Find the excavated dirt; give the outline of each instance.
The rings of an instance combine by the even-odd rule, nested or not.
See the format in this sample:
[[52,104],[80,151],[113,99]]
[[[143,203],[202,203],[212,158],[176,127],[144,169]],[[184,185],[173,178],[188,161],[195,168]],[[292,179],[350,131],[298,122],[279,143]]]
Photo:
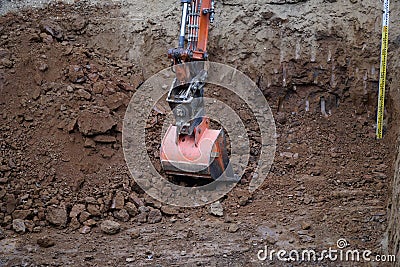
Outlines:
[[[224,215],[220,217],[210,214],[209,206],[198,208],[178,208],[166,206],[150,198],[135,184],[125,164],[121,141],[122,122],[126,108],[132,96],[147,78],[169,65],[165,51],[175,45],[180,11],[177,1],[168,0],[163,2],[132,2],[56,4],[39,9],[27,9],[6,13],[0,17],[0,244],[0,266],[256,266],[273,264],[257,260],[257,252],[267,246],[273,249],[314,249],[319,251],[335,246],[338,239],[345,238],[352,249],[370,249],[374,254],[384,254],[386,245],[388,183],[393,173],[395,133],[390,112],[386,113],[385,140],[375,141],[375,109],[378,84],[381,7],[379,1],[255,1],[247,3],[231,0],[217,1],[217,19],[210,32],[210,59],[236,67],[254,80],[267,98],[275,117],[277,132],[277,150],[271,171],[261,188],[251,194],[246,190],[260,150],[256,125],[248,124],[252,148],[246,174],[239,185],[220,201]],[[156,108],[149,120],[147,141],[153,162],[158,162],[159,128],[163,113]],[[223,91],[206,92],[210,97],[214,93],[245,118],[242,101]],[[290,263],[296,266],[362,266],[324,261],[317,263]],[[289,266],[275,260],[275,266]],[[326,109],[321,111],[321,101],[325,101]]]

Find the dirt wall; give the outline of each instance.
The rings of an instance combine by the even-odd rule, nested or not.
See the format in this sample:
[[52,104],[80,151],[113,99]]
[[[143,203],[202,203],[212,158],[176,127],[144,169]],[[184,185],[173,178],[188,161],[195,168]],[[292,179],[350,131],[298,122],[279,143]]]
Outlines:
[[[392,144],[396,147],[396,160],[394,164],[394,173],[390,184],[389,201],[388,206],[389,210],[388,223],[388,246],[389,252],[396,255],[396,259],[400,259],[400,230],[399,226],[400,222],[400,135],[399,137],[400,129],[398,119],[400,108],[400,90],[399,86],[400,82],[400,73],[399,69],[400,65],[400,61],[397,55],[400,51],[400,36],[396,29],[398,26],[395,21],[390,27],[395,28],[394,33],[390,36],[388,71],[388,84],[387,88],[389,97],[387,105],[387,109],[390,122],[392,124],[390,128],[389,138],[392,140]],[[391,16],[394,17],[399,15],[399,10],[396,5],[392,11]]]
[[[179,0],[161,1],[106,1],[98,6],[92,4],[99,1],[76,1],[71,5],[59,5],[1,16],[0,85],[1,141],[0,174],[0,224],[6,234],[5,244],[10,244],[16,231],[27,238],[20,242],[29,248],[38,236],[48,235],[55,240],[55,247],[33,253],[28,248],[7,256],[7,261],[20,265],[21,259],[51,266],[51,259],[65,265],[86,261],[103,266],[106,261],[123,265],[135,255],[135,266],[147,264],[150,257],[157,263],[191,266],[203,262],[200,266],[243,266],[259,266],[256,257],[257,251],[265,245],[288,248],[326,248],[334,246],[339,238],[345,237],[353,248],[372,249],[378,254],[385,245],[391,253],[398,253],[399,236],[398,221],[400,177],[397,162],[395,179],[387,189],[393,175],[392,161],[397,137],[398,77],[399,31],[394,19],[399,17],[398,2],[393,2],[388,75],[387,131],[383,141],[375,141],[374,134],[376,99],[378,86],[381,19],[381,1],[338,0],[280,1],[256,0],[252,1],[218,0],[216,20],[211,29],[209,46],[210,60],[236,67],[252,78],[263,92],[276,116],[278,139],[276,160],[267,181],[259,191],[250,196],[245,189],[249,177],[221,202],[226,218],[217,218],[208,212],[208,207],[196,209],[171,209],[143,194],[129,175],[121,148],[121,127],[126,105],[142,81],[169,65],[165,52],[176,44],[180,11]],[[106,219],[121,222],[122,234],[105,239],[98,226]],[[39,1],[6,1],[7,8]],[[131,238],[123,229],[140,230]],[[325,115],[321,113],[321,99],[326,101]],[[240,103],[230,101],[235,109],[240,110]],[[381,242],[387,228],[388,242]],[[158,148],[159,142],[156,136],[151,142]],[[256,166],[255,162],[249,162],[249,172]],[[80,251],[74,252],[76,243],[82,245]],[[389,199],[390,217],[385,211]],[[135,246],[123,247],[127,242],[134,242]],[[104,245],[101,250],[96,249],[101,241]],[[253,147],[252,156],[260,152]]]
[[388,235],[389,253],[396,255],[397,260],[400,256],[400,231],[399,227],[400,219],[400,197],[399,199],[400,191],[400,149],[399,144],[398,146],[399,141],[397,141],[397,149],[399,152],[395,165],[395,171],[392,184],[392,193],[391,191],[392,196],[390,200],[389,208],[390,210],[390,214],[388,220]]

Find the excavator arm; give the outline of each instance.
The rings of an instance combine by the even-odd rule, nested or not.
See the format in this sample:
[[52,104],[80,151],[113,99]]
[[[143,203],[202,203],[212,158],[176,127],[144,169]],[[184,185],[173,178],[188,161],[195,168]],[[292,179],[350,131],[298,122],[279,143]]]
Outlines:
[[[182,8],[181,24],[178,47],[168,51],[168,57],[173,60],[174,65],[197,60],[207,60],[208,58],[207,50],[208,36],[210,24],[214,21],[214,0],[181,0]],[[185,47],[186,35],[187,37],[187,46]]]
[[168,93],[167,100],[175,118],[175,125],[170,125],[162,141],[160,152],[161,164],[166,173],[176,175],[216,179],[223,178],[231,181],[234,177],[229,161],[223,129],[217,130],[210,129],[210,119],[205,116],[203,93],[207,78],[207,71],[204,64],[208,59],[207,48],[209,28],[214,19],[214,0],[181,0],[182,8],[182,13],[179,39],[177,48],[169,49],[168,56],[171,60],[176,77]]

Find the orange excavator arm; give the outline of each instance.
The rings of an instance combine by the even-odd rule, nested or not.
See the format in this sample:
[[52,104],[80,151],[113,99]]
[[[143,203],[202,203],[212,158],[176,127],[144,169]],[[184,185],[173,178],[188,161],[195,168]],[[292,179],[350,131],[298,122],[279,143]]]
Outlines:
[[[214,0],[181,0],[182,8],[181,24],[178,48],[170,49],[168,52],[168,57],[173,60],[174,65],[192,61],[203,61],[208,59],[207,49],[208,37],[210,23],[212,23],[214,19]],[[187,45],[185,48],[185,42],[187,36]]]
[[163,169],[168,174],[193,177],[210,178],[216,180],[222,177],[227,180],[235,179],[229,161],[223,129],[215,130],[209,128],[210,120],[205,114],[203,98],[203,90],[208,74],[204,62],[208,59],[207,48],[209,28],[214,19],[214,0],[181,0],[182,8],[182,14],[178,47],[168,51],[168,56],[171,60],[176,77],[168,93],[167,101],[175,117],[175,125],[170,125],[163,138],[160,150],[160,158]]

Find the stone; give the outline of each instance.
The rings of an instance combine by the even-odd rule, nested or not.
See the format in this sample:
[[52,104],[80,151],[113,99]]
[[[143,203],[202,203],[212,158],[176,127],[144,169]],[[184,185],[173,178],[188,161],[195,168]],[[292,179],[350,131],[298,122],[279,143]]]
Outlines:
[[20,219],[14,219],[12,222],[12,227],[15,232],[20,233],[25,233],[26,229],[26,228],[24,220]]
[[311,228],[311,224],[308,222],[303,221],[301,224],[301,228],[304,230],[309,230]]
[[81,31],[88,25],[88,21],[85,17],[78,15],[74,15],[72,18],[72,20],[71,29],[77,32]]
[[82,223],[86,222],[85,221],[89,220],[91,215],[90,214],[89,212],[85,211],[84,211],[80,214],[79,218],[79,222]]
[[41,32],[39,36],[41,40],[45,43],[49,44],[53,42],[53,37],[50,35],[43,32],[42,34]]
[[281,152],[280,155],[281,157],[288,158],[293,158],[294,154],[290,152]]
[[312,237],[308,235],[300,235],[299,238],[302,243],[309,243],[313,242],[313,237]]
[[195,235],[194,234],[193,230],[189,229],[186,235],[187,238],[191,238]]
[[66,125],[65,125],[64,129],[69,133],[73,132],[77,123],[77,119],[75,118],[72,119],[67,121]]
[[53,246],[55,245],[55,241],[51,238],[47,236],[42,237],[37,239],[37,243],[40,247],[44,248],[48,248]]
[[45,20],[44,20],[40,23],[40,27],[41,31],[49,35],[50,35],[60,41],[63,39],[63,30],[58,23],[52,20],[48,19],[47,19]]
[[87,111],[82,111],[77,120],[78,126],[80,132],[85,135],[89,135],[104,134],[117,124],[115,120],[111,117],[111,115],[105,112],[93,113],[95,112]]
[[227,223],[232,223],[234,221],[232,217],[226,214],[224,217],[224,222]]
[[123,209],[124,207],[124,201],[125,201],[123,193],[121,191],[117,191],[117,192],[114,198],[113,199],[111,207],[113,209]]
[[32,99],[34,100],[38,100],[41,94],[41,88],[39,87],[37,87],[33,89],[32,92]]
[[79,229],[81,225],[77,218],[75,217],[73,217],[70,222],[69,225],[70,228],[74,230],[75,230]]
[[237,232],[239,229],[239,228],[238,224],[233,223],[231,224],[230,224],[228,228],[228,232],[233,233]]
[[118,210],[113,213],[115,218],[118,220],[125,222],[129,221],[130,216],[129,216],[128,212],[124,209],[120,209],[122,210]]
[[84,225],[88,226],[93,227],[97,225],[97,223],[94,219],[90,219],[86,221],[85,220]]
[[10,58],[11,56],[11,55],[10,51],[6,49],[0,48],[0,59],[5,58]]
[[384,173],[380,172],[373,172],[374,178],[381,179],[381,180],[385,180],[387,177],[388,176]]
[[90,138],[86,138],[84,143],[84,147],[87,148],[95,148],[96,146],[96,144],[94,140]]
[[152,224],[160,222],[162,219],[162,215],[160,210],[156,209],[151,209],[149,213],[147,218],[148,222],[148,223]]
[[85,90],[84,89],[80,89],[76,91],[76,96],[82,99],[89,100],[91,99],[91,94]]
[[313,201],[313,199],[311,197],[307,196],[305,196],[303,200],[304,204],[306,204],[307,205],[312,203]]
[[51,224],[57,227],[63,228],[66,227],[68,218],[68,215],[65,207],[57,207],[51,206],[47,208],[46,215],[46,220]]
[[148,213],[150,210],[150,208],[146,206],[140,206],[138,210],[139,210],[140,213],[144,213],[144,212]]
[[128,263],[132,263],[136,261],[136,259],[132,257],[128,258],[126,258],[126,262]]
[[4,239],[6,236],[6,234],[5,234],[3,229],[1,227],[0,229],[0,240]]
[[138,210],[135,204],[131,203],[132,202],[128,202],[125,204],[125,208],[129,215],[133,217],[134,217],[138,214]]
[[91,227],[86,225],[84,226],[81,228],[80,227],[79,233],[83,234],[87,234],[91,232]]
[[268,244],[272,245],[276,244],[277,241],[271,236],[267,235],[265,238],[265,240]]
[[35,223],[31,220],[24,220],[26,228],[29,232],[32,232],[35,226]]
[[92,204],[88,204],[87,207],[87,211],[93,216],[101,216],[101,214],[100,207],[97,205]]
[[32,213],[31,210],[15,210],[12,214],[12,218],[15,219],[20,219],[24,220],[28,218]]
[[2,199],[6,194],[6,190],[4,189],[0,189],[0,199]]
[[68,85],[66,89],[68,91],[66,92],[72,93],[74,90],[72,86]]
[[81,213],[82,212],[85,210],[85,205],[83,204],[75,204],[72,208],[69,215],[70,215],[71,218],[77,218]]
[[102,222],[100,226],[101,230],[103,233],[111,235],[116,234],[119,232],[121,227],[119,223],[111,220],[106,220]]
[[17,202],[14,195],[12,194],[7,194],[6,197],[6,210],[7,214],[10,214],[15,210]]
[[287,120],[286,114],[282,112],[277,112],[274,116],[275,121],[282,125],[286,124]]
[[141,223],[146,223],[147,221],[148,212],[142,212],[138,214],[137,217],[137,221]]
[[[6,215],[5,217],[4,215],[3,224],[4,225],[11,225],[12,223],[12,217],[10,215]],[[8,227],[5,229],[9,229],[12,227]]]
[[246,196],[242,196],[239,198],[239,202],[238,202],[240,206],[244,206],[247,205],[247,204],[249,200],[250,199]]
[[98,143],[114,143],[116,142],[116,138],[114,136],[106,135],[98,135],[94,137],[94,141]]
[[[144,204],[143,200],[136,195],[136,193],[132,192],[129,196],[129,200],[133,203],[138,207],[144,206]],[[143,177],[139,174],[133,174],[135,178],[140,178]]]
[[[144,201],[146,206],[148,206],[158,209],[160,209],[162,205],[161,202],[160,202],[157,200],[148,195],[145,195]],[[152,189],[149,189],[150,193]]]
[[178,208],[172,206],[166,205],[165,205],[161,207],[161,212],[166,215],[171,216],[178,215],[179,213],[179,212]]
[[0,64],[7,68],[12,68],[14,64],[13,63],[10,59],[6,58],[2,58],[4,59],[0,59]]
[[219,201],[217,201],[215,202],[210,205],[210,209],[209,210],[210,214],[218,217],[222,217],[224,215],[224,211],[222,205]]
[[115,110],[122,106],[127,104],[129,103],[129,99],[127,95],[121,92],[116,92],[118,93],[113,94],[108,97],[107,96],[106,103],[107,107],[111,109],[109,110]]
[[100,151],[101,156],[104,158],[108,159],[112,157],[115,153],[113,149],[106,147],[104,149],[103,147]]
[[75,83],[82,83],[86,81],[86,78],[82,67],[78,65],[70,65],[68,71],[68,77],[70,82]]
[[131,229],[127,231],[127,232],[131,239],[136,239],[140,237],[140,230],[138,229]]
[[48,69],[48,65],[45,63],[41,63],[39,67],[39,70],[43,72],[47,70]]
[[315,168],[311,173],[312,176],[320,176],[321,174],[321,170],[319,168]]
[[92,89],[93,93],[98,94],[102,94],[106,87],[106,84],[104,82],[100,81],[101,82],[97,82],[92,85]]

